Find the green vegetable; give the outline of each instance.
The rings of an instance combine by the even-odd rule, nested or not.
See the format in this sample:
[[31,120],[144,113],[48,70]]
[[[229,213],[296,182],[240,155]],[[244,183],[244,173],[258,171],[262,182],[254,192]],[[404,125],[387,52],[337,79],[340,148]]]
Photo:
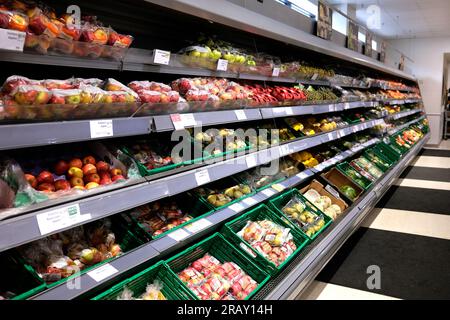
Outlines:
[[355,189],[348,185],[342,185],[340,189],[349,199],[353,200],[355,199],[357,195]]

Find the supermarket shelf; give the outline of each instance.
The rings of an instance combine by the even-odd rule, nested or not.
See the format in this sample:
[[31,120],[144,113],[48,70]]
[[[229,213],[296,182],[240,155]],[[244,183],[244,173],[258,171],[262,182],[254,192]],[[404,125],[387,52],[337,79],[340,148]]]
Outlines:
[[[218,228],[224,222],[237,216],[244,211],[265,201],[271,197],[280,193],[285,189],[291,188],[312,177],[317,171],[308,169],[294,176],[289,178],[282,182],[275,188],[270,187],[221,210],[216,211],[205,217],[199,220],[158,239],[150,242],[142,246],[131,252],[125,254],[109,263],[112,266],[118,271],[113,275],[117,277],[150,260],[157,258],[163,258],[172,252],[193,242],[197,239],[209,233]],[[110,276],[99,282],[94,281],[89,274],[84,274],[77,278],[77,282],[79,285],[75,290],[69,289],[65,283],[46,291],[33,298],[36,300],[65,300],[77,298],[92,289],[105,284],[112,278]],[[352,156],[363,149],[367,148],[380,141],[376,138],[367,142],[356,149],[346,151],[327,161],[322,167],[320,171],[336,163]],[[103,266],[99,266],[93,270],[103,268]]]
[[[0,125],[0,150],[4,150],[37,146],[110,138],[148,134],[153,131],[158,132],[171,131],[175,130],[170,114],[150,117],[136,117],[105,119],[45,122]],[[191,115],[194,122],[185,127],[208,126],[219,124],[235,123],[295,115],[317,114],[342,111],[355,108],[376,106],[379,102],[371,102],[358,101],[332,104],[295,106],[289,107],[257,108],[201,112],[186,114]],[[112,122],[112,128],[105,134],[97,134],[95,129],[91,130],[91,125],[100,122]]]
[[261,108],[262,119],[268,119],[280,117],[285,117],[295,115],[322,114],[322,113],[337,112],[346,110],[351,109],[365,107],[375,107],[379,102],[371,101],[367,102],[363,101],[356,101],[354,102],[345,102],[332,104],[312,105],[307,105],[287,107]]
[[378,201],[390,187],[395,180],[407,166],[430,138],[430,134],[427,134],[408,154],[403,157],[397,165],[393,168],[375,185],[369,191],[367,195],[358,201],[351,211],[346,214],[343,218],[320,242],[316,243],[310,252],[294,267],[290,273],[286,276],[266,295],[265,299],[269,300],[284,299],[294,299],[302,293],[314,279],[321,270],[357,228],[374,207]]
[[[373,127],[385,121],[382,119],[376,119],[314,136],[295,140],[288,143],[218,162],[218,158],[213,159],[214,163],[206,162],[204,167],[155,180],[145,182],[82,199],[75,199],[67,203],[42,209],[6,220],[0,221],[0,252],[25,243],[102,218],[166,197],[184,192],[211,181],[215,181],[257,166],[262,165],[286,155],[297,152],[328,142],[339,139],[344,136]],[[37,219],[46,219],[50,216],[67,216],[69,208],[73,208],[74,205],[79,205],[78,217],[67,223],[53,225],[50,232],[42,233]]]
[[383,102],[387,104],[394,105],[404,104],[415,103],[421,103],[422,101],[422,99],[387,99],[382,101]]
[[[0,150],[20,148],[36,146],[74,142],[99,139],[146,134],[151,132],[153,117],[141,117],[139,118],[121,118],[109,119],[87,120],[52,122],[30,123],[20,124],[0,125]],[[96,126],[99,122],[104,123],[111,123],[112,127],[103,134],[95,129],[91,130],[91,125]]]
[[392,135],[415,123],[420,121],[426,118],[426,115],[424,115],[418,118],[401,125],[394,128],[387,133],[390,135]]
[[[187,115],[192,115],[194,122],[190,125],[184,127],[204,126],[208,126],[218,124],[236,123],[237,122],[258,120],[262,119],[262,117],[259,108],[253,109],[227,110],[220,111],[216,111],[193,113]],[[170,115],[160,115],[158,116],[154,116],[154,126],[156,132],[171,131],[175,129]]]
[[[324,40],[306,32],[270,18],[244,7],[235,4],[229,1],[225,2],[218,0],[145,0],[145,1],[156,4],[188,14],[243,30],[266,37],[308,49],[342,59],[358,65],[362,65],[410,80],[416,81],[414,77],[397,69],[388,66],[376,60],[354,51],[349,50],[330,41]],[[266,28],[269,24],[271,26],[270,30]]]
[[405,111],[392,114],[387,117],[387,120],[395,120],[412,115],[416,113],[422,112],[424,110],[420,109],[415,109],[413,110]]

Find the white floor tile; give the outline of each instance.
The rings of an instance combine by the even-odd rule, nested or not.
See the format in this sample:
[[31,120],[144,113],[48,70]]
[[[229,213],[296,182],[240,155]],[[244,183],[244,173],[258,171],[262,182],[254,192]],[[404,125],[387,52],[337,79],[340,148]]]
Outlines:
[[447,169],[450,168],[450,159],[449,157],[445,157],[425,156],[419,156],[412,164],[412,165],[417,166],[426,167]]
[[351,288],[322,282],[314,280],[311,284],[307,289],[308,290],[296,299],[299,300],[400,300],[396,298],[379,294],[361,290]]
[[450,215],[418,212],[383,208],[379,208],[373,210],[369,217],[364,220],[362,224],[363,227],[378,229],[388,231],[398,232],[445,239],[450,240]]
[[410,187],[421,188],[432,189],[445,190],[449,190],[450,192],[450,183],[448,182],[434,181],[427,180],[413,179],[398,179],[393,183],[398,186]]

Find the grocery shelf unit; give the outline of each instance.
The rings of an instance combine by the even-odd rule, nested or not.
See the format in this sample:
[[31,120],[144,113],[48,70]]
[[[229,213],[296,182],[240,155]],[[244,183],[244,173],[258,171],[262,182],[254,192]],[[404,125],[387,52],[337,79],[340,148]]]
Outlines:
[[[0,252],[4,251],[64,230],[125,211],[150,202],[189,191],[206,182],[198,183],[197,178],[206,174],[210,183],[294,153],[340,139],[351,134],[370,129],[387,121],[415,115],[423,110],[415,109],[410,111],[400,112],[383,118],[370,120],[308,137],[299,138],[268,149],[237,153],[233,158],[223,160],[219,158],[207,163],[199,163],[183,168],[96,190],[83,197],[77,196],[48,201],[17,212],[16,216],[0,221]],[[224,223],[287,189],[297,186],[337,163],[354,156],[378,142],[380,138],[374,138],[348,151],[343,152],[313,168],[309,169],[223,209],[214,211],[201,219],[149,242],[112,260],[107,264],[116,271],[98,282],[86,272],[76,279],[79,285],[71,286],[64,283],[46,290],[31,298],[37,300],[90,298],[92,290],[100,290],[168,256],[172,253],[219,229]],[[352,234],[389,187],[428,140],[429,133],[358,200],[345,215],[326,230],[304,251],[292,261],[284,271],[270,281],[254,298],[259,299],[293,299],[304,290],[344,242]],[[372,72],[416,83],[414,77],[369,58],[278,22],[269,31],[260,15],[226,1],[209,0],[195,1],[184,0],[152,1],[134,0],[135,3],[148,2],[243,30],[251,29],[254,34],[327,55],[343,61],[348,65],[365,68],[368,73]],[[91,122],[98,119],[47,122],[17,123],[0,125],[0,151],[5,152],[16,149],[109,138],[128,137],[171,131],[175,129],[170,114],[156,114],[151,116],[104,119],[112,123],[113,135],[109,137],[94,138],[90,131]],[[95,60],[71,57],[0,51],[0,61],[9,63],[41,65],[94,70],[101,72],[118,72],[144,75],[148,73],[167,77],[173,75],[216,77],[290,84],[301,82],[306,85],[331,86],[330,81],[297,79],[215,71],[171,65],[157,65],[153,63],[153,49],[130,49],[122,61]],[[327,114],[360,108],[371,108],[383,103],[392,105],[418,103],[419,99],[391,99],[376,101],[355,101],[320,104],[276,107],[260,107],[191,113],[196,125],[211,126],[303,115]],[[42,235],[36,218],[78,204],[80,219],[75,223],[56,228],[50,233]],[[390,135],[427,117],[423,115],[391,130]],[[361,86],[341,85],[348,88],[371,89]],[[94,268],[91,272],[99,272],[105,267],[101,265]]]

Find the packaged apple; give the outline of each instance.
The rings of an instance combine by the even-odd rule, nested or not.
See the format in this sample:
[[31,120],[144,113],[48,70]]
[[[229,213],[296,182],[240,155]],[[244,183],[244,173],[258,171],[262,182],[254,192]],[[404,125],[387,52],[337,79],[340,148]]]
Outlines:
[[104,83],[104,90],[113,92],[116,91],[122,91],[126,92],[130,95],[134,97],[136,101],[140,98],[139,97],[137,93],[128,87],[116,80],[111,78],[108,78]]
[[73,87],[76,89],[83,89],[83,87],[100,87],[103,85],[104,81],[100,79],[96,78],[86,78],[88,79],[80,78],[73,78],[72,81]]
[[[281,210],[287,217],[305,233],[308,237],[312,237],[316,233],[320,231],[325,225],[325,221],[324,217],[314,210],[302,199],[296,196],[294,196]],[[319,196],[314,202],[316,205],[324,210],[332,205],[330,198],[325,196]]]
[[50,100],[51,96],[51,92],[43,86],[39,85],[20,85],[15,87],[11,94],[16,102],[21,105],[31,105],[36,104],[40,105],[45,104]]
[[29,17],[29,29],[36,35],[45,35],[51,38],[55,38],[60,34],[61,30],[62,23],[56,20],[51,19],[44,14],[40,8],[36,7],[32,9],[27,13]]
[[57,89],[62,90],[75,89],[75,87],[73,83],[73,79],[61,80],[50,79],[46,79],[46,80],[41,81],[41,84],[49,90]]
[[152,81],[133,81],[128,84],[128,87],[135,91],[137,93],[142,90],[148,90],[162,92],[167,92],[172,91],[171,87],[165,84]]
[[115,299],[120,300],[167,300],[167,299],[162,292],[163,284],[162,282],[156,280],[152,283],[147,284],[146,288],[144,293],[138,297],[134,297],[134,294],[129,288],[125,287],[121,294]]
[[27,16],[25,14],[15,11],[4,10],[0,9],[0,28],[7,29],[15,30],[19,31],[24,32],[27,30],[29,24],[29,20]]
[[2,87],[2,92],[6,94],[11,94],[17,87],[25,85],[40,85],[41,81],[31,79],[21,76],[14,75],[7,78]]
[[19,247],[17,251],[27,264],[29,264],[42,279],[49,284],[57,285],[62,280],[80,272],[87,270],[100,263],[114,258],[118,256],[123,252],[139,246],[142,242],[132,234],[126,230],[118,219],[111,220],[107,218],[62,232],[33,242]]

